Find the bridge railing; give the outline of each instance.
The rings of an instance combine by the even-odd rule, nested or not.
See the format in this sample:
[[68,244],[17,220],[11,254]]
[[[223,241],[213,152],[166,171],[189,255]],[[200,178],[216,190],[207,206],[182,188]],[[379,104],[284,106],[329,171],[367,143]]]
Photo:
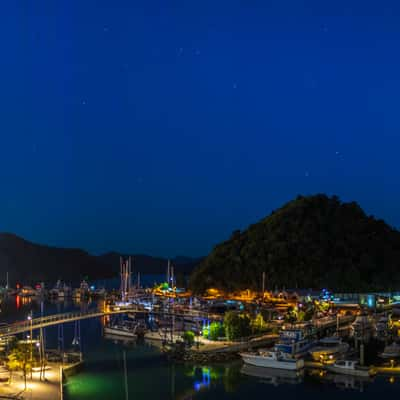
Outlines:
[[66,320],[71,320],[82,317],[93,315],[100,315],[106,313],[98,310],[89,310],[87,311],[73,312],[58,314],[54,314],[47,316],[34,318],[30,320],[19,321],[9,325],[0,328],[0,335],[8,334],[13,331],[26,331],[32,329],[36,329],[41,326],[54,322]]
[[104,315],[139,312],[141,313],[145,312],[149,313],[169,315],[175,315],[179,317],[188,317],[200,319],[210,319],[212,320],[221,318],[218,316],[195,310],[187,309],[181,310],[178,314],[172,310],[170,311],[163,311],[151,312],[134,307],[131,308],[126,308],[115,310],[103,310],[96,309],[84,311],[79,311],[57,314],[48,315],[48,316],[34,318],[30,320],[19,321],[5,326],[0,327],[0,336],[9,335],[35,330],[45,326],[54,325],[58,322],[60,323]]

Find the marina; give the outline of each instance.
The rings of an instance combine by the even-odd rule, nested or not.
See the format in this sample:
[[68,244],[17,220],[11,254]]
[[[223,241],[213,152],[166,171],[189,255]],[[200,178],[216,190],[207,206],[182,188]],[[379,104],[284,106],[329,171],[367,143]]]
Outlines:
[[[44,360],[36,366],[31,379],[27,379],[27,391],[33,391],[35,376],[49,375],[58,368],[72,366],[70,373],[61,373],[59,381],[66,398],[74,399],[74,382],[79,382],[91,368],[91,348],[95,342],[99,346],[113,346],[120,351],[126,352],[147,351],[165,365],[178,367],[183,362],[198,365],[226,364],[235,360],[233,369],[241,376],[256,377],[275,385],[296,384],[304,385],[317,370],[324,375],[329,374],[331,383],[341,381],[335,376],[344,376],[362,379],[370,378],[374,380],[377,375],[396,377],[400,372],[399,362],[400,357],[399,346],[396,342],[397,332],[391,316],[396,314],[395,309],[386,309],[380,313],[375,310],[369,311],[360,305],[350,312],[328,300],[326,310],[317,314],[307,322],[295,322],[293,314],[301,300],[291,297],[281,298],[277,304],[273,293],[265,293],[261,302],[247,293],[248,297],[238,294],[227,298],[216,294],[202,298],[193,298],[182,291],[180,295],[165,285],[162,291],[158,286],[139,290],[124,281],[132,279],[128,263],[121,263],[121,280],[120,297],[111,299],[106,291],[102,297],[84,291],[90,286],[85,282],[77,289],[63,290],[68,296],[54,298],[54,291],[49,291],[48,298],[42,289],[40,297],[11,294],[3,298],[3,308],[6,316],[8,307],[14,308],[14,317],[23,311],[23,315],[29,315],[26,320],[0,326],[0,346],[6,353],[14,337],[24,335],[28,339],[21,341],[28,350],[32,343],[42,350],[36,354]],[[221,330],[228,314],[241,316],[245,312],[265,327],[256,334],[250,334],[249,338],[228,339]],[[319,309],[323,301],[323,292],[315,304]],[[206,382],[200,387],[209,389],[213,386]],[[45,334],[47,338],[45,348],[41,338]],[[62,329],[63,325],[70,326],[69,332]],[[269,320],[262,319],[262,315],[270,316]],[[12,385],[20,385],[17,378]],[[85,331],[91,331],[90,337],[86,336]],[[7,369],[3,369],[3,376],[7,375]],[[4,386],[9,392],[12,386]],[[358,385],[346,383],[351,387]],[[35,337],[34,342],[28,337]],[[219,333],[211,333],[216,329]],[[72,295],[79,292],[80,296]]]

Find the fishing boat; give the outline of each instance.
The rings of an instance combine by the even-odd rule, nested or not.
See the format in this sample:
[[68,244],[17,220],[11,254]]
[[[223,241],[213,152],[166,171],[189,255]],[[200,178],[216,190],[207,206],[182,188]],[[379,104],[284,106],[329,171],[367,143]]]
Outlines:
[[385,346],[384,350],[379,356],[384,359],[391,359],[400,357],[400,346],[398,343],[394,342],[392,344]]
[[337,360],[333,365],[329,365],[325,368],[329,371],[340,374],[350,375],[362,377],[367,377],[371,376],[375,374],[375,372],[372,368],[360,366],[357,361],[349,360]]
[[279,340],[275,345],[274,349],[278,352],[288,354],[294,357],[301,357],[307,355],[313,346],[315,346],[316,342],[312,337],[310,332],[310,328],[307,326],[302,328],[288,328],[284,327],[280,332],[280,336]]
[[295,371],[300,370],[304,367],[304,360],[292,357],[286,353],[281,352],[273,350],[261,350],[257,352],[251,352],[239,353],[244,362],[244,363],[258,367],[263,367],[279,369]]
[[125,322],[111,324],[107,326],[104,327],[104,333],[108,335],[118,336],[123,337],[132,338],[136,338],[137,336],[136,329],[136,325],[131,324],[124,321]]
[[334,357],[340,354],[345,354],[349,349],[349,344],[343,342],[341,338],[334,336],[332,337],[327,337],[322,339],[317,342],[315,346],[309,351],[314,361],[327,362],[330,360],[333,360]]

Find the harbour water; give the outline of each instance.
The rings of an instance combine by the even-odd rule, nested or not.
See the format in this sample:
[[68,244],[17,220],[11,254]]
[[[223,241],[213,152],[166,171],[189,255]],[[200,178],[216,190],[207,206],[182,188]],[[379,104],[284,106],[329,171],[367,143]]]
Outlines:
[[107,399],[124,400],[130,399],[141,400],[163,399],[168,400],[186,400],[193,399],[206,400],[264,398],[275,396],[279,398],[330,399],[341,397],[350,399],[373,399],[385,392],[385,396],[396,395],[400,390],[400,376],[377,377],[370,381],[348,376],[328,374],[317,371],[308,371],[304,376],[292,377],[283,372],[260,369],[243,371],[243,364],[239,361],[226,364],[192,365],[175,364],[165,360],[157,348],[144,342],[132,343],[123,343],[103,338],[101,334],[101,326],[98,320],[85,321],[85,335],[83,339],[85,358],[85,367],[81,373],[69,378],[66,387],[66,399],[71,400]]
[[321,375],[317,373],[294,379],[276,371],[267,372],[259,369],[260,376],[250,376],[240,373],[243,367],[240,361],[227,364],[201,365],[186,365],[170,363],[163,358],[157,349],[143,343],[129,346],[98,338],[97,343],[92,343],[85,353],[86,364],[83,372],[70,378],[66,386],[66,398],[70,400],[109,399],[124,400],[128,399],[143,400],[159,399],[180,400],[198,399],[206,400],[264,398],[275,396],[279,398],[291,398],[318,399],[322,396],[327,399],[338,397],[372,399],[384,392],[385,396],[396,395],[400,389],[400,380],[392,377],[379,377],[370,382],[361,381],[356,378],[336,375]]
[[[82,346],[85,362],[83,370],[78,374],[69,378],[65,387],[65,396],[66,400],[106,399],[125,400],[129,399],[142,400],[162,399],[173,400],[183,400],[196,399],[200,400],[266,398],[270,396],[289,397],[304,399],[331,399],[341,397],[351,399],[372,399],[382,395],[395,396],[400,390],[400,376],[379,376],[370,381],[347,376],[327,374],[320,371],[309,371],[303,376],[289,376],[284,372],[256,369],[244,370],[241,361],[224,364],[194,365],[175,364],[166,360],[157,347],[145,342],[121,342],[103,337],[101,319],[92,319],[81,322]],[[40,304],[34,302],[21,304],[13,297],[11,303],[2,303],[2,315],[5,320],[20,320],[26,318],[32,308],[37,316],[41,311]],[[88,305],[66,303],[43,303],[43,310],[45,314],[79,309]],[[49,348],[57,346],[57,327],[46,328],[46,342]],[[71,347],[74,334],[74,325],[70,324],[64,328],[65,348]]]

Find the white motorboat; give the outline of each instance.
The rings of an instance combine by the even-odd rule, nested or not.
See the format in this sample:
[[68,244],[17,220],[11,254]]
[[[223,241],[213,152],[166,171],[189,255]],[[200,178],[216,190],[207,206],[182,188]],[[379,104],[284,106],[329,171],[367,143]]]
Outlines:
[[368,377],[375,374],[375,372],[372,368],[360,366],[357,361],[349,360],[337,360],[333,365],[329,365],[325,368],[329,371],[340,374],[350,375],[362,377]]
[[258,351],[260,352],[249,353],[251,352],[244,353],[240,353],[241,357],[246,364],[252,365],[258,367],[263,367],[280,369],[296,371],[297,370],[301,370],[304,366],[304,359],[297,359],[292,357],[286,353],[282,353],[278,351]]
[[384,351],[379,355],[381,358],[388,359],[396,358],[400,357],[400,346],[398,343],[394,342],[392,344],[385,346]]
[[341,338],[335,336],[331,337],[327,337],[319,340],[315,347],[314,347],[309,351],[314,361],[326,362],[333,359],[336,356],[340,354],[345,354],[349,349],[349,344],[343,342]]
[[107,326],[104,327],[104,333],[108,335],[120,336],[130,338],[136,338],[137,336],[136,330],[136,326],[135,326],[131,324],[122,323],[118,324],[114,324]]

